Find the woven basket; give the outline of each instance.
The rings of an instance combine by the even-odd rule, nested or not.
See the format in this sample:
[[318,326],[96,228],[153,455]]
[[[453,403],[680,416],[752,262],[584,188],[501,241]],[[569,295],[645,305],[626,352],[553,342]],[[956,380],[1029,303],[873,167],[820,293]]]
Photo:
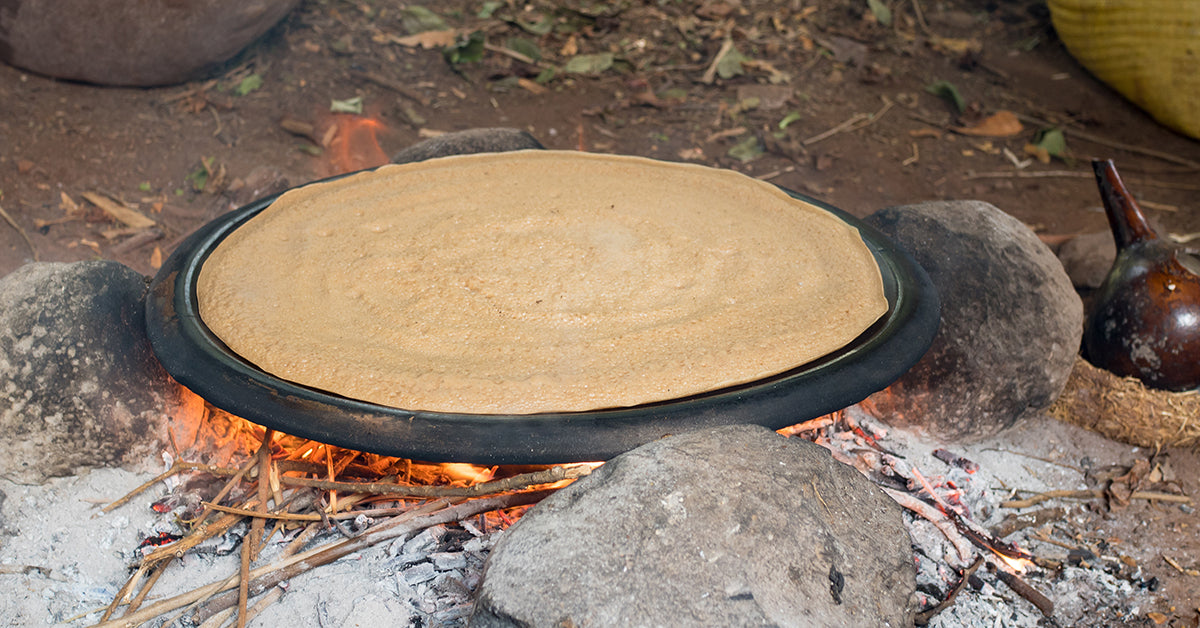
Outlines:
[[1048,0],[1052,20],[1060,38],[1074,57],[1092,73],[1149,113],[1161,123],[1194,138],[1200,138],[1200,0]]

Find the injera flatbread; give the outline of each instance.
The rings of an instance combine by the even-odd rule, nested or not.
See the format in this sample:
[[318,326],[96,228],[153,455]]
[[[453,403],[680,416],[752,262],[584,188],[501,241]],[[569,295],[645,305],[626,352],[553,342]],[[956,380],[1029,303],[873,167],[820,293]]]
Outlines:
[[731,171],[642,159],[559,151],[459,156],[384,168],[290,191],[220,242],[202,268],[196,287],[202,321],[237,354],[276,377],[359,400],[410,410],[495,414],[585,411],[667,400],[757,380],[801,365],[843,347],[874,323],[887,309],[879,268],[856,230],[824,210],[792,198],[771,185]]

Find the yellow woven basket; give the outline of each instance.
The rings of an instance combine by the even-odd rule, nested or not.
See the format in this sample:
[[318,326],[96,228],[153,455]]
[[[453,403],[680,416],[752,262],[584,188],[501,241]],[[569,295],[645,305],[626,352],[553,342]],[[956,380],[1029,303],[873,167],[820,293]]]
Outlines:
[[1200,138],[1200,0],[1048,0],[1052,20],[1060,38],[1074,57],[1092,73],[1149,113],[1162,124],[1195,138]]

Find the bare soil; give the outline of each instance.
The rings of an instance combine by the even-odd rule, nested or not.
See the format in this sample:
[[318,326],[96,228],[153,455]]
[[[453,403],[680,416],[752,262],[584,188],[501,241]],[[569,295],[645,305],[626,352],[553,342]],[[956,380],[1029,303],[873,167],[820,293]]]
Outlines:
[[[383,123],[377,138],[385,156],[439,132],[490,126],[526,128],[547,147],[639,155],[733,168],[819,198],[862,217],[882,207],[938,199],[982,199],[1014,215],[1051,240],[1107,228],[1087,160],[1112,157],[1155,221],[1172,234],[1200,232],[1199,143],[1162,127],[1087,73],[1057,41],[1045,4],[1034,0],[902,0],[890,3],[890,26],[863,1],[666,0],[595,4],[533,0],[527,3],[450,0],[424,4],[463,40],[477,31],[489,47],[481,51],[458,47],[461,62],[453,65],[437,43],[428,49],[405,38],[418,29],[405,27],[419,12],[392,0],[306,0],[288,18],[218,73],[194,83],[150,89],[114,88],[64,82],[0,65],[0,205],[15,224],[0,223],[0,277],[27,262],[114,258],[150,276],[181,238],[212,218],[259,196],[344,170],[374,164],[369,153],[338,154],[331,102],[361,98],[363,114]],[[1200,567],[1200,535],[1191,509],[1136,501],[1127,507],[1095,507],[1095,538],[1116,539],[1158,584],[1162,602],[1148,617],[1160,624],[1196,626],[1200,621],[1200,578],[1185,573]],[[1024,129],[1010,137],[982,137],[955,133],[1002,109],[1019,114]],[[1040,130],[1063,129],[1068,153],[1017,169]],[[84,196],[101,193],[156,221],[154,228],[127,228]],[[1195,491],[1196,451],[1165,451],[1184,491]],[[927,88],[943,80],[963,98],[963,111]],[[726,41],[745,59],[740,63],[715,64]]]

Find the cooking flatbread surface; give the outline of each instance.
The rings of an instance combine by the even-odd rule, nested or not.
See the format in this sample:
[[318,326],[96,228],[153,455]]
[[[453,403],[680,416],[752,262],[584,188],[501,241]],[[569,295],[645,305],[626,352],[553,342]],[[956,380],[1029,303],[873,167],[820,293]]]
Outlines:
[[495,155],[468,155],[397,166],[292,190],[228,236],[203,265],[197,287],[201,319],[232,351],[279,378],[363,401],[412,410],[496,414],[582,411],[667,400],[757,380],[801,365],[845,346],[884,314],[887,308],[878,266],[856,230],[825,211],[787,196],[775,187],[731,171],[636,158],[553,151],[530,151]]

